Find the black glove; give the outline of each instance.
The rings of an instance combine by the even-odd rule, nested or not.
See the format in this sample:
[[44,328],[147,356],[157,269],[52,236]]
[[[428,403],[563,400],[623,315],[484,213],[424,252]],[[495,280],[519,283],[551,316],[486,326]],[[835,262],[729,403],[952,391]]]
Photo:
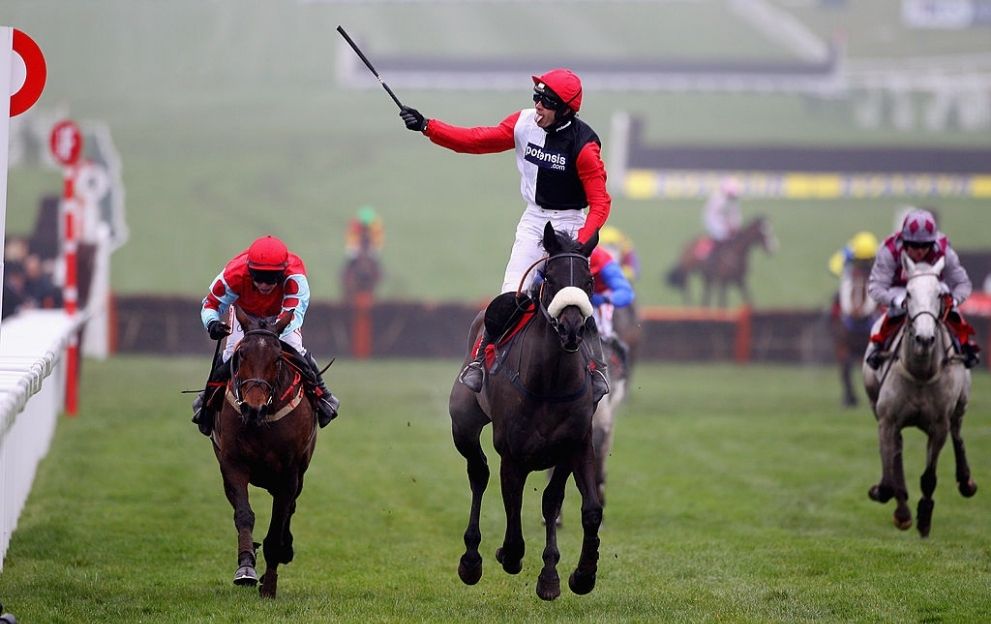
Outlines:
[[427,121],[421,113],[415,109],[411,108],[407,106],[403,106],[400,113],[400,116],[409,130],[422,132],[427,127]]
[[208,323],[207,330],[211,339],[215,340],[219,340],[227,336],[231,333],[231,328],[227,324],[217,320],[213,320]]

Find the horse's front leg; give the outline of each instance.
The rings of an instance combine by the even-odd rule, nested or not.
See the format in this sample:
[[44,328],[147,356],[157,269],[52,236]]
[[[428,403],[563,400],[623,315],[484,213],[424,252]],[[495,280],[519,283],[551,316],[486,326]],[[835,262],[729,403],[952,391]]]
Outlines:
[[596,579],[599,544],[598,532],[602,521],[602,506],[598,496],[594,475],[594,454],[590,434],[586,439],[584,448],[572,465],[576,484],[582,497],[581,513],[582,517],[583,539],[582,549],[578,565],[569,578],[569,587],[575,594],[587,594],[594,588]]
[[965,404],[957,405],[955,412],[951,417],[950,430],[954,453],[956,469],[955,474],[958,485],[958,489],[962,496],[969,498],[977,492],[977,485],[972,478],[961,433],[961,430]]
[[896,509],[893,516],[893,520],[896,527],[902,530],[908,530],[912,524],[911,512],[907,504],[907,488],[905,484],[902,456],[902,436],[899,426],[892,422],[893,418],[890,414],[878,414],[878,427],[879,445],[882,464],[882,474],[881,481],[869,490],[869,497],[877,502],[885,503],[893,497],[896,499]]
[[301,488],[299,482],[294,479],[292,483],[287,484],[285,488],[271,492],[273,497],[271,520],[269,525],[269,529],[263,542],[263,549],[266,565],[266,569],[261,579],[259,590],[261,596],[267,598],[275,598],[277,593],[278,573],[278,565],[290,563],[294,559],[293,539],[290,529],[291,518],[296,506],[296,498]]
[[556,541],[557,521],[560,515],[565,485],[571,472],[567,465],[558,465],[553,471],[549,482],[544,491],[542,502],[542,511],[545,528],[545,548],[542,556],[544,565],[539,576],[536,590],[537,594],[541,599],[550,600],[556,599],[560,594],[560,579],[556,567],[561,556]]
[[920,487],[922,495],[917,507],[917,528],[922,538],[928,537],[931,527],[931,522],[934,505],[933,495],[937,482],[936,469],[939,455],[947,437],[947,428],[943,421],[931,427],[928,432],[926,467],[920,479]]
[[503,544],[496,552],[496,558],[506,572],[510,574],[518,574],[522,568],[522,561],[525,551],[525,544],[522,532],[521,516],[523,489],[527,473],[510,458],[503,457],[500,466],[500,472],[502,493],[506,518],[506,529]]
[[457,381],[452,394],[452,432],[456,448],[467,461],[467,472],[471,493],[470,517],[464,535],[465,551],[460,560],[458,570],[459,577],[466,585],[475,585],[482,577],[482,560],[479,550],[481,539],[479,524],[482,499],[488,483],[490,472],[480,441],[481,432],[487,422],[486,417],[478,409],[473,397],[462,396],[461,406],[475,406],[462,409],[455,409],[455,395],[471,392]]
[[246,471],[231,469],[222,470],[225,494],[234,510],[234,522],[238,535],[238,564],[233,581],[236,585],[254,586],[258,581],[256,570],[255,546],[252,535],[255,520],[255,516],[250,506],[248,494],[248,476]]

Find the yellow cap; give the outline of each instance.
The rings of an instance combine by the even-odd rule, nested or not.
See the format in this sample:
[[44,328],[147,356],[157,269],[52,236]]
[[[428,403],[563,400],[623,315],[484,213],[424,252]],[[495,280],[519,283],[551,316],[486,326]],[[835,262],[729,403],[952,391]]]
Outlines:
[[618,245],[624,240],[624,235],[616,228],[612,226],[604,226],[599,231],[599,243],[603,245]]
[[875,258],[877,253],[879,242],[875,235],[866,231],[861,231],[854,235],[849,244],[849,249],[853,259],[860,260],[867,260]]

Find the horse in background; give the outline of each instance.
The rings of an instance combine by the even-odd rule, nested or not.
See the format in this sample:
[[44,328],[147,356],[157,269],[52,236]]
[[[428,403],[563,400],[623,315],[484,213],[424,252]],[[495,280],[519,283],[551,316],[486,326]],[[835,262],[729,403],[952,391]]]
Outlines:
[[666,280],[668,284],[681,290],[685,304],[690,304],[689,279],[691,275],[697,273],[701,275],[703,286],[700,305],[709,306],[715,291],[718,307],[727,307],[727,291],[731,285],[738,289],[745,304],[751,306],[752,299],[746,279],[748,271],[750,250],[759,245],[770,255],[776,251],[778,243],[769,220],[765,217],[759,216],[743,225],[739,231],[728,240],[718,243],[705,236],[694,238],[683,250],[675,266],[667,273]]
[[[471,494],[470,518],[464,536],[465,549],[458,568],[459,578],[470,586],[480,581],[483,561],[478,550],[481,539],[479,524],[481,501],[491,473],[479,439],[483,428],[492,423],[493,445],[501,457],[500,476],[507,524],[504,539],[494,556],[508,574],[520,573],[525,549],[521,520],[524,485],[530,472],[555,469],[543,493],[542,510],[545,526],[544,564],[538,578],[536,592],[541,599],[552,600],[561,595],[557,567],[559,559],[555,521],[561,510],[567,478],[573,474],[582,499],[581,513],[584,536],[580,558],[568,584],[576,594],[585,594],[595,588],[602,506],[597,494],[592,427],[594,405],[587,347],[583,345],[587,319],[592,315],[591,294],[593,282],[588,259],[597,242],[596,236],[583,245],[563,234],[557,234],[548,222],[544,229],[543,246],[549,256],[542,262],[543,281],[534,296],[537,312],[510,340],[494,350],[494,362],[485,375],[483,388],[477,395],[460,382],[454,382],[449,403],[455,446],[466,460]],[[472,323],[465,363],[473,357],[484,317],[480,313]]]
[[301,371],[283,351],[283,344],[279,337],[292,318],[288,316],[271,324],[264,320],[256,321],[234,306],[235,315],[244,330],[244,337],[238,344],[230,360],[231,376],[223,406],[217,418],[211,438],[223,479],[225,493],[234,510],[234,522],[238,535],[238,566],[233,581],[236,585],[253,586],[260,582],[255,569],[257,544],[253,542],[254,514],[249,503],[248,484],[265,489],[273,496],[270,526],[262,544],[267,568],[261,579],[259,590],[261,597],[276,598],[278,565],[291,563],[294,555],[290,525],[303,484],[303,478],[315,448],[317,428],[316,416],[305,393]]
[[872,326],[879,316],[879,311],[875,302],[868,294],[867,286],[873,260],[852,260],[841,276],[839,289],[834,298],[830,324],[835,356],[839,367],[842,387],[842,405],[849,407],[857,406],[858,400],[853,390],[852,375],[854,363],[858,362],[868,345]]
[[949,433],[952,440],[956,463],[956,477],[959,492],[965,497],[973,496],[977,489],[967,461],[961,428],[970,393],[971,375],[955,352],[944,318],[951,308],[940,293],[940,275],[945,261],[942,257],[932,266],[924,262],[916,263],[903,254],[903,269],[907,277],[906,322],[893,341],[892,357],[875,372],[864,362],[862,367],[866,390],[877,420],[882,472],[881,481],[871,487],[868,494],[872,500],[884,503],[895,497],[894,523],[901,531],[911,528],[912,520],[902,461],[902,429],[911,425],[920,428],[928,437],[925,469],[920,479],[922,495],[917,508],[917,529],[921,537],[929,537],[934,506],[933,495],[937,481],[936,469],[938,457]]
[[624,356],[621,352],[622,347],[613,339],[603,339],[603,352],[607,363],[610,392],[598,404],[593,415],[592,443],[595,454],[595,480],[601,504],[605,507],[606,461],[610,455],[613,443],[615,418],[616,413],[626,396],[629,378],[629,355]]
[[382,271],[380,261],[370,248],[364,247],[359,250],[357,254],[347,260],[341,272],[341,283],[343,296],[345,301],[354,301],[358,295],[371,296],[378,286],[382,278]]

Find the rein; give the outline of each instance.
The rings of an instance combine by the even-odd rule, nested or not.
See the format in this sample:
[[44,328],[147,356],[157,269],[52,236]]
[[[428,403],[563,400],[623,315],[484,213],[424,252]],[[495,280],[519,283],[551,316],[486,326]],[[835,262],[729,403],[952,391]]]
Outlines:
[[[303,386],[301,382],[301,373],[290,364],[293,374],[292,379],[280,396],[276,400],[277,385],[284,376],[285,356],[281,354],[276,363],[275,383],[263,378],[253,378],[239,379],[238,374],[238,358],[233,358],[231,383],[226,394],[226,398],[234,407],[240,411],[244,403],[243,392],[253,387],[260,387],[267,393],[268,397],[264,405],[270,407],[276,402],[288,402],[279,410],[266,416],[264,422],[273,422],[280,419],[295,409],[303,398]],[[245,332],[244,337],[255,336],[261,336],[278,339],[278,335],[268,329],[256,329]],[[239,346],[234,355],[238,356]],[[297,390],[293,396],[293,389]]]

